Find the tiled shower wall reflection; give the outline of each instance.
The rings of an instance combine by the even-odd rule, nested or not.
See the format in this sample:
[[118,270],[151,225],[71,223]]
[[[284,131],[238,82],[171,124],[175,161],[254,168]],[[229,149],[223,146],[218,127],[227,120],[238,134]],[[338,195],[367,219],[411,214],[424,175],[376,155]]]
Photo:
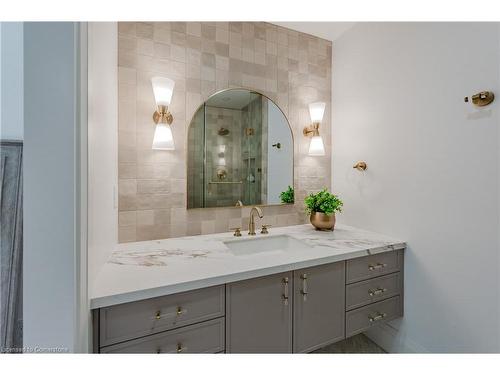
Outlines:
[[[245,87],[261,92],[276,102],[287,116],[294,134],[294,183],[296,191],[296,204],[292,206],[272,206],[264,208],[264,222],[276,226],[292,225],[305,222],[306,218],[303,212],[303,199],[309,192],[330,186],[331,145],[330,141],[331,95],[331,42],[267,23],[228,22],[162,22],[158,23],[119,23],[119,241],[124,242],[156,239],[227,231],[231,227],[246,225],[248,221],[249,207],[186,210],[186,134],[190,121],[200,104],[216,91],[232,87]],[[157,151],[151,149],[154,127],[151,117],[155,107],[150,78],[156,74],[175,79],[176,84],[170,108],[175,119],[172,125],[176,151]],[[311,157],[307,155],[309,140],[302,136],[302,128],[309,124],[308,103],[324,100],[327,104],[321,132],[327,151],[325,157]]]
[[[241,162],[241,131],[242,113],[240,110],[220,108],[206,106],[206,173],[207,179],[205,187],[205,207],[230,206],[234,206],[236,201],[240,199],[242,185],[236,183],[232,185],[227,182],[236,182],[241,179],[240,174]],[[226,172],[225,184],[219,184],[217,173],[218,169],[224,169]],[[224,153],[224,159],[225,165],[221,165],[219,155],[220,151]],[[224,135],[218,135],[220,128],[227,129],[228,134]],[[224,146],[225,150],[219,150],[219,146]]]

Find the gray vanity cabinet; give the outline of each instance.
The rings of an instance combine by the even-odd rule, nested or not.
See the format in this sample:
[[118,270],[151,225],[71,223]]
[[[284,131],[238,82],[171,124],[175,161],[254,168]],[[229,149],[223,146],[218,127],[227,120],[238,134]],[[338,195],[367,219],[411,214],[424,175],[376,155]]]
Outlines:
[[294,294],[293,343],[293,353],[309,352],[344,338],[345,292],[345,262],[338,262],[294,271]]
[[306,353],[365,331],[372,327],[403,315],[404,291],[404,254],[402,249],[374,254],[316,266],[169,295],[104,307],[93,310],[94,328],[94,352],[110,353]]
[[105,347],[101,349],[101,353],[119,353],[123,354],[132,353],[138,353],[145,354],[149,353],[166,354],[170,353],[174,354],[187,353],[218,353],[224,351],[224,317],[207,321],[140,338]]
[[233,283],[226,285],[226,352],[231,353],[292,353],[292,301],[293,297],[292,282],[293,272],[282,273]]
[[94,325],[94,352],[109,353],[214,353],[224,351],[225,285],[220,285],[201,289],[105,307],[95,310],[93,315]]

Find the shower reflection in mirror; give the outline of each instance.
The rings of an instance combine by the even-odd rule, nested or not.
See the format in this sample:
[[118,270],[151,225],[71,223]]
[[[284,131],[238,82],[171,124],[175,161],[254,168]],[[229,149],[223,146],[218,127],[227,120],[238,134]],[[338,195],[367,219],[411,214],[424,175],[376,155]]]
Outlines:
[[244,89],[229,89],[215,94],[199,107],[191,121],[188,133],[187,157],[188,163],[187,190],[187,208],[220,207],[232,207],[236,205],[257,205],[282,204],[280,194],[293,184],[293,135],[287,119],[279,107],[271,100],[262,94]]

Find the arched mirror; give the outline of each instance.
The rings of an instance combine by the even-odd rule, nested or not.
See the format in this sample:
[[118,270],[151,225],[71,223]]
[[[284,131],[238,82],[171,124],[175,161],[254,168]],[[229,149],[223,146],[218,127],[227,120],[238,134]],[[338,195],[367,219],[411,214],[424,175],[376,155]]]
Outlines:
[[284,114],[274,102],[262,94],[244,89],[228,89],[213,95],[197,110],[189,126],[187,146],[188,171],[187,180],[187,208],[226,207],[244,205],[264,205],[293,203],[293,135],[289,124]]

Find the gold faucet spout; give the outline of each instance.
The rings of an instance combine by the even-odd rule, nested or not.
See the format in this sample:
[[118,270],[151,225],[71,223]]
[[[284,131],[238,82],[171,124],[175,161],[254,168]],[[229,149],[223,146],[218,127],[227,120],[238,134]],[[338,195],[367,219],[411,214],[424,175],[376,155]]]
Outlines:
[[254,214],[257,213],[257,216],[258,214],[259,218],[263,218],[263,212],[261,208],[256,206],[255,206],[251,209],[250,213],[249,224],[249,230],[248,234],[250,235],[254,235],[256,234],[255,229],[255,221]]

